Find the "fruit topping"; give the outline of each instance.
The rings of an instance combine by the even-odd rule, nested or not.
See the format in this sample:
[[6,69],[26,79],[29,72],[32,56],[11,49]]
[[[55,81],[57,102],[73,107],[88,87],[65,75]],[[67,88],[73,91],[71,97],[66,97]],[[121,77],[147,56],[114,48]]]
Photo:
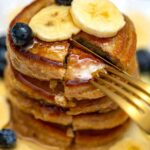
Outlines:
[[64,5],[69,6],[71,5],[72,0],[55,0],[56,3],[60,5]]
[[0,38],[0,77],[4,77],[3,76],[4,69],[6,65],[6,61],[5,54],[7,49],[6,48],[6,38],[7,37],[3,36],[1,37]]
[[24,46],[31,42],[32,38],[32,31],[31,29],[27,24],[23,23],[16,23],[12,29],[11,32],[12,39],[15,45],[18,46]]
[[149,71],[150,73],[150,52],[147,50],[143,49],[142,51],[142,49],[137,52],[137,56],[139,64],[140,71],[143,72],[148,72]]
[[5,47],[6,49],[6,36],[1,36],[0,39],[0,47]]
[[80,30],[73,22],[70,13],[70,7],[64,6],[52,5],[43,9],[34,16],[33,17],[30,22],[29,24],[32,29],[35,36],[44,41],[50,42],[57,41],[65,40],[70,38],[73,34],[77,34]]
[[4,129],[0,131],[0,148],[14,148],[16,144],[16,136],[15,132],[9,129]]
[[113,3],[108,0],[87,0],[89,1],[81,0],[73,0],[71,8],[71,12],[73,19],[74,23],[85,32],[92,35],[99,37],[107,38],[108,37],[112,37],[116,35],[118,31],[124,27],[125,23],[123,15],[121,13],[116,7]]

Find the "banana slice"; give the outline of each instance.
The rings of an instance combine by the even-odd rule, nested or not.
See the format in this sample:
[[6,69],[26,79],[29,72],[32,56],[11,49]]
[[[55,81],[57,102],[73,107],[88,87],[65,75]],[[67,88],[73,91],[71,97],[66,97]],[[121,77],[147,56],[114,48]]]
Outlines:
[[125,139],[119,142],[108,150],[149,150],[149,148],[150,150],[149,145],[146,145],[148,144],[142,141],[128,138],[129,139]]
[[71,12],[74,22],[74,23],[84,31],[89,34],[99,37],[110,37],[115,36],[120,29],[125,25],[124,17],[123,16],[113,3],[108,0],[74,0],[72,3]]
[[0,97],[0,130],[4,128],[9,122],[10,118],[10,111],[9,104],[7,102],[5,97],[1,96]]
[[29,24],[29,25],[32,29],[35,35],[36,36],[42,40],[49,42],[65,40],[70,38],[73,34],[77,34],[80,30],[73,22],[70,12],[70,7],[64,6],[52,5],[43,9],[34,16],[31,20]]

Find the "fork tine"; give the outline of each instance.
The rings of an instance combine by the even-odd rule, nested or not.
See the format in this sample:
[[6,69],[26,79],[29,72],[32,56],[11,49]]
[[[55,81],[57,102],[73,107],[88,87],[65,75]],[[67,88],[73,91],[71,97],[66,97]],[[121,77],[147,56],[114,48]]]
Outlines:
[[138,109],[142,111],[146,111],[150,110],[149,106],[145,103],[146,102],[141,99],[136,98],[134,95],[130,94],[129,93],[129,92],[119,87],[112,83],[110,83],[110,82],[100,78],[97,79],[99,84],[104,83],[107,87],[107,85],[117,91],[117,93],[122,95],[126,97],[128,100],[129,101],[135,105]]
[[120,80],[119,80],[116,78],[107,74],[105,74],[101,72],[99,72],[99,74],[105,77],[106,79],[106,77],[110,79],[114,82],[118,84],[119,85],[120,85],[128,90],[131,90],[129,91],[134,92],[132,93],[138,96],[138,97],[143,99],[149,106],[150,104],[150,99],[148,95],[141,91],[125,83]]
[[123,73],[116,70],[111,67],[108,67],[106,68],[108,72],[109,71],[112,73],[125,79],[135,86],[144,91],[149,95],[150,95],[150,86],[142,81],[135,78],[134,78],[128,74],[127,73]]
[[143,113],[140,111],[133,105],[124,99],[120,96],[109,90],[107,87],[100,85],[97,83],[93,81],[90,81],[91,84],[99,89],[104,93],[110,97],[112,99],[126,112],[127,112],[128,115],[130,115],[130,117],[138,123],[140,124],[139,119]]

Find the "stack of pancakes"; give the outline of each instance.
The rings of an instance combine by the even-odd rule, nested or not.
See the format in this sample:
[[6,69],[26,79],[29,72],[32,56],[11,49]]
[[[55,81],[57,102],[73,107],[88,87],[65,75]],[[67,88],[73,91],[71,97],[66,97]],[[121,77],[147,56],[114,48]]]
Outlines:
[[[79,48],[75,47],[69,40],[49,43],[41,41],[41,40],[34,37],[32,46],[22,48],[15,46],[10,33],[13,26],[18,22],[28,23],[33,15],[43,8],[50,4],[50,0],[40,0],[34,2],[25,8],[11,23],[7,41],[8,47],[8,65],[5,72],[5,80],[8,91],[8,99],[10,100],[12,111],[12,126],[20,135],[28,138],[32,138],[47,145],[51,145],[63,148],[73,149],[94,147],[98,147],[111,141],[119,137],[124,130],[126,129],[129,122],[128,116],[108,97],[99,90],[92,86],[88,81],[93,79],[92,75],[95,71],[100,70],[105,71],[106,64],[101,60]],[[80,32],[76,37],[80,37],[96,46],[100,47],[102,51],[112,59],[117,65],[122,67],[126,71],[133,76],[137,76],[138,72],[135,55],[136,43],[136,37],[134,28],[132,22],[125,16],[126,25],[115,37],[102,39]]]

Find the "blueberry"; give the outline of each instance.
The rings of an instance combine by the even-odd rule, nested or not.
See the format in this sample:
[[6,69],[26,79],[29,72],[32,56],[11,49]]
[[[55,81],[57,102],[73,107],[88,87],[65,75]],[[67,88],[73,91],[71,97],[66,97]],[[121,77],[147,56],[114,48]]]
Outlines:
[[5,55],[6,51],[6,47],[2,46],[0,46],[0,77],[4,77],[3,76],[4,69],[6,65],[6,60]]
[[6,66],[6,63],[0,63],[0,77],[3,78],[4,76],[4,70]]
[[7,50],[5,47],[0,47],[0,61],[6,60],[5,59],[5,54]]
[[0,47],[6,47],[6,36],[1,36],[0,39]]
[[140,70],[142,72],[146,72],[150,71],[150,52],[149,51],[144,49],[143,51],[142,49],[137,52],[137,56],[139,64]]
[[9,129],[4,129],[0,131],[0,148],[14,148],[16,144],[16,136],[15,132]]
[[74,0],[55,0],[57,4],[62,5],[70,6],[72,1]]
[[16,23],[12,29],[11,32],[12,39],[15,45],[18,46],[24,46],[28,44],[32,39],[32,30],[27,24],[23,23]]

